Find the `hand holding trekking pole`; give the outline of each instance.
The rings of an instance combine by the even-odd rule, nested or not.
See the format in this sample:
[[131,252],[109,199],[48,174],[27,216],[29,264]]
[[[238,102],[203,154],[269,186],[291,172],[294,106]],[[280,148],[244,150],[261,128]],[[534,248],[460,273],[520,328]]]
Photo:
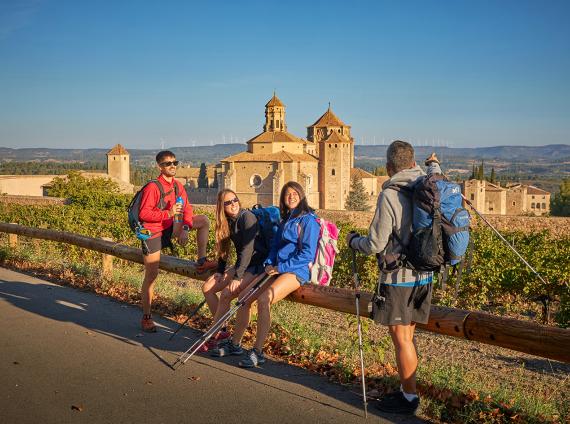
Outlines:
[[359,289],[359,282],[357,269],[356,256],[356,250],[352,249],[352,263],[353,277],[355,288],[356,316],[357,314],[357,326],[359,343],[360,361],[361,370],[363,402],[365,415],[365,418],[367,418],[367,398],[366,393],[365,374],[363,354],[362,332],[361,328],[360,307],[360,299],[361,295]]

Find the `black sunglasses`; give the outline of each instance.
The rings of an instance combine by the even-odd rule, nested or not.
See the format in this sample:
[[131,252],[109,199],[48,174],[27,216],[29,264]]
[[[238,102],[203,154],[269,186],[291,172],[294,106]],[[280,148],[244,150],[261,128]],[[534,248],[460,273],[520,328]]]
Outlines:
[[173,166],[171,165],[177,166],[179,165],[179,161],[177,160],[173,161],[169,161],[163,162],[159,164],[162,167],[168,167]]
[[229,206],[233,203],[238,203],[239,201],[239,200],[236,196],[235,198],[227,201],[224,201],[224,206]]

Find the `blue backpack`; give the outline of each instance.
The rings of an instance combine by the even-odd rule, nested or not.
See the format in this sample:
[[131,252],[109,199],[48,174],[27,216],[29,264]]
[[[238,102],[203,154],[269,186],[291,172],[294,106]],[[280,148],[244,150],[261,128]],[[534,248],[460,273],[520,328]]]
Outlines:
[[406,251],[406,261],[416,269],[422,271],[442,272],[442,284],[444,288],[451,267],[455,270],[459,265],[457,284],[459,284],[465,261],[465,257],[470,243],[470,214],[463,206],[463,202],[460,185],[446,179],[443,175],[435,174],[428,177],[424,177],[415,184],[412,195],[413,205],[412,236]]
[[281,220],[280,210],[275,206],[262,207],[260,204],[256,204],[249,210],[256,216],[260,229],[260,235],[263,239],[263,243],[269,251],[271,247],[272,241],[279,227]]

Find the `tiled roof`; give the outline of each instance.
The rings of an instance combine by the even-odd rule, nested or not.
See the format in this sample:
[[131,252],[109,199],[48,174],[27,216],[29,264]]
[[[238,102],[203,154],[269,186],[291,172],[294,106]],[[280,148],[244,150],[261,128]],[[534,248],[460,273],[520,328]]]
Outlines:
[[129,155],[128,151],[120,144],[116,144],[108,153],[107,151],[107,155]]
[[329,109],[312,125],[311,126],[319,127],[328,126],[346,126],[332,111],[329,105]]
[[247,143],[262,142],[274,142],[278,143],[289,142],[306,143],[306,140],[297,137],[292,134],[285,131],[266,131],[250,139]]
[[366,178],[377,178],[374,175],[362,169],[358,168],[351,168],[350,178],[354,178],[355,176],[359,176],[361,179]]
[[282,102],[276,95],[274,92],[273,96],[268,102],[265,106],[266,107],[278,106],[283,107],[285,106]]
[[546,195],[551,193],[537,187],[533,186],[528,186],[527,190],[527,194],[538,195]]
[[339,134],[338,132],[334,131],[333,132],[329,134],[325,139],[319,140],[319,142],[328,143],[343,143],[352,142],[352,140]]
[[311,155],[305,153],[301,154],[295,154],[283,151],[274,153],[262,154],[255,154],[245,151],[221,160],[221,162],[316,162],[319,160]]

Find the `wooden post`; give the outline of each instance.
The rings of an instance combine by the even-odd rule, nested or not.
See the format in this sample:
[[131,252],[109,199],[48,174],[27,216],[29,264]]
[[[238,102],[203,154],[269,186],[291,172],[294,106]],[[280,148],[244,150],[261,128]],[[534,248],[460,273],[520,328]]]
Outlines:
[[[102,256],[102,276],[105,278],[111,278],[113,270],[113,256],[105,253]],[[111,242],[114,241],[110,238],[106,237],[102,237],[102,241],[103,240]]]
[[[9,233],[8,238],[8,243],[10,248],[15,249],[17,246],[18,242],[18,238],[17,234]],[[16,223],[12,223],[12,224],[16,224],[17,225]]]

